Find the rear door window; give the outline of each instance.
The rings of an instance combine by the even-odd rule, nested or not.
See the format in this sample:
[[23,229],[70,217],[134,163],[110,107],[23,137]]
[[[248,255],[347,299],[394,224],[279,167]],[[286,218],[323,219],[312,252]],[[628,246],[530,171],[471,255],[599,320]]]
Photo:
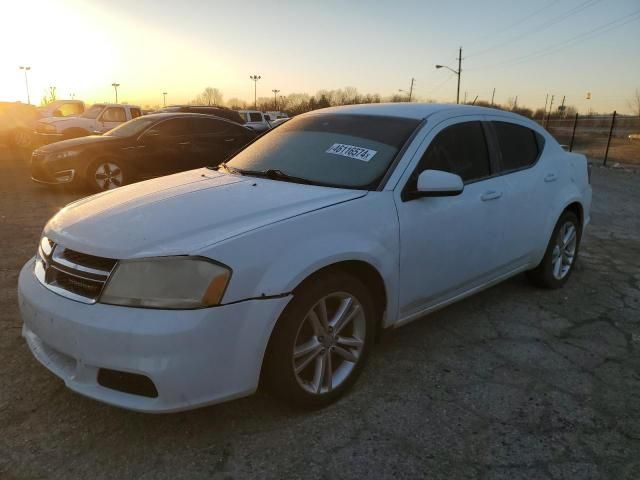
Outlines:
[[537,161],[541,148],[542,137],[534,131],[526,127],[513,123],[497,121],[491,121],[499,144],[501,156],[501,171],[506,172],[518,170],[532,166]]
[[198,119],[194,119],[195,124],[194,133],[202,135],[205,134],[221,134],[226,132],[229,130],[230,124],[226,122],[213,119],[202,118]]
[[166,137],[174,137],[178,136],[187,135],[190,131],[190,123],[189,118],[175,118],[162,122],[153,128],[153,130],[157,131],[161,136]]
[[459,175],[465,183],[491,176],[490,160],[483,127],[481,121],[472,121],[452,125],[443,129],[432,141],[420,161],[416,170],[416,175],[427,169],[445,171]]
[[262,114],[258,113],[249,113],[249,121],[252,122],[262,122],[263,118],[262,119]]
[[130,111],[132,119],[135,118],[140,117],[141,115],[141,110],[138,108],[131,108]]

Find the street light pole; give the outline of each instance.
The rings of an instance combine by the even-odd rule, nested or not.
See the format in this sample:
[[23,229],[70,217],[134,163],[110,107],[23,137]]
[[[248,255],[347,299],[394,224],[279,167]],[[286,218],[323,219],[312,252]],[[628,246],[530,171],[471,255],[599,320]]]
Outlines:
[[114,88],[115,92],[115,102],[117,105],[118,101],[118,88],[120,85],[120,84],[115,82],[111,84]]
[[31,67],[29,66],[20,66],[19,69],[24,71],[25,79],[25,83],[26,87],[28,104],[30,104],[30,98],[28,81],[27,72],[30,71]]
[[460,96],[461,73],[462,71],[461,63],[462,59],[462,47],[460,47],[459,52],[459,57],[457,58],[458,62],[458,70],[455,70],[445,65],[435,65],[435,69],[445,68],[456,74],[458,78],[457,87],[457,92],[456,103],[459,104]]
[[253,74],[255,75],[251,75],[250,78],[253,82],[254,80],[254,109],[258,110],[257,109],[257,81],[261,79],[261,76],[257,75]]
[[163,106],[166,107],[166,100],[167,92],[163,92]]
[[277,94],[281,91],[278,89],[273,89],[272,91],[274,94],[274,110],[276,111],[278,110],[277,105]]

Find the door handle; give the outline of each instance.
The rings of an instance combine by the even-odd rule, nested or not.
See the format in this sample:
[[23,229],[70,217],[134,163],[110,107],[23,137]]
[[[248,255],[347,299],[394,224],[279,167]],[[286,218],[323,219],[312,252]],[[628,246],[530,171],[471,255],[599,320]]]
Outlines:
[[235,141],[235,138],[228,138],[223,140],[226,142],[231,142]]
[[501,198],[502,196],[502,192],[491,190],[492,191],[488,191],[483,194],[482,193],[481,200],[484,201],[488,201]]
[[556,174],[552,173],[548,173],[544,178],[544,181],[547,182],[552,182],[556,180],[557,180],[557,178]]

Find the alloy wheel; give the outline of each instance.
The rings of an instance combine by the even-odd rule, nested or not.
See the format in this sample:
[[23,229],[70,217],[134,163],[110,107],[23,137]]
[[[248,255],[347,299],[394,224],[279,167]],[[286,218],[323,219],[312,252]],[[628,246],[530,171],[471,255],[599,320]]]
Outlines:
[[336,292],[328,295],[319,300],[307,313],[297,332],[292,353],[292,364],[296,379],[301,387],[308,392],[317,395],[327,393],[340,386],[350,375],[359,361],[364,348],[367,324],[363,307],[353,295],[343,292]]
[[573,264],[575,257],[577,242],[577,232],[576,227],[573,222],[568,221],[563,224],[559,230],[553,250],[551,259],[553,276],[558,280],[563,279],[569,272]]
[[110,162],[106,162],[98,165],[95,171],[94,177],[96,185],[98,186],[100,190],[108,190],[120,187],[123,183],[123,173],[121,168],[115,164]]

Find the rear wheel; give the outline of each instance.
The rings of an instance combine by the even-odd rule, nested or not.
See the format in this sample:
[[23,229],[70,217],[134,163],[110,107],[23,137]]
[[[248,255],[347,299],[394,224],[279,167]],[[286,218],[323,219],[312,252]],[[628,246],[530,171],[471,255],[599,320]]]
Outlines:
[[273,332],[265,361],[264,375],[267,387],[276,396],[298,406],[309,407],[320,407],[335,401],[349,389],[361,372],[373,342],[376,311],[370,294],[366,288],[356,277],[340,272],[332,272],[320,275],[307,282],[294,297],[281,316]]
[[568,210],[562,214],[555,227],[542,261],[536,268],[528,272],[529,278],[537,285],[545,288],[549,288],[553,289],[562,287],[568,280],[572,272],[577,258],[581,234],[581,226],[575,213]]
[[104,191],[114,189],[124,185],[128,178],[124,168],[119,160],[111,158],[103,158],[93,163],[87,173],[88,187],[95,191]]

